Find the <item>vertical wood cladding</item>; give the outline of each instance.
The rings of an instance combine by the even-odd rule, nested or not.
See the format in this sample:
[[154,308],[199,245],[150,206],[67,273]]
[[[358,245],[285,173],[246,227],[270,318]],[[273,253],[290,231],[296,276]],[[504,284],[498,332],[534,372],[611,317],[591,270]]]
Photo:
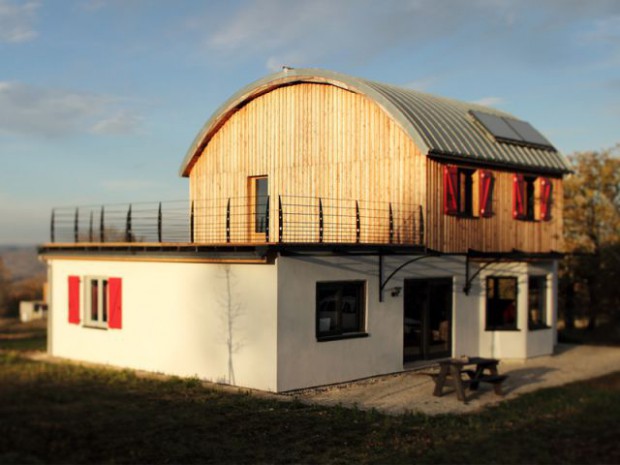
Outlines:
[[[285,242],[319,242],[317,198],[322,198],[326,225],[323,238],[324,242],[355,242],[355,200],[359,202],[361,213],[361,242],[388,242],[387,203],[392,202],[395,219],[395,242],[418,242],[412,223],[416,221],[419,207],[425,212],[424,224],[426,245],[431,249],[452,253],[465,252],[469,249],[491,252],[509,252],[516,249],[528,252],[562,251],[562,179],[553,178],[553,199],[550,222],[519,221],[512,218],[512,187],[513,171],[489,170],[493,175],[492,216],[488,218],[469,218],[447,215],[443,211],[443,165],[421,153],[409,136],[376,103],[364,96],[333,85],[314,83],[298,83],[276,88],[253,99],[230,116],[215,133],[190,171],[190,197],[195,203],[195,242],[226,242],[226,210],[230,198],[229,221],[231,242],[252,242],[248,178],[267,175],[270,195],[270,243],[277,240],[277,195],[283,196],[288,222],[285,226]],[[345,234],[339,227],[344,223],[352,223]]]
[[[354,241],[355,237],[338,235],[335,228],[327,229],[340,222],[355,221],[355,200],[359,201],[361,210],[368,227],[362,227],[362,241],[371,242],[384,239],[384,235],[365,236],[373,224],[372,214],[387,215],[387,203],[392,201],[395,215],[407,222],[408,210],[416,215],[425,198],[425,171],[426,157],[422,155],[409,137],[379,106],[366,97],[335,86],[315,83],[302,83],[275,89],[252,100],[232,115],[213,136],[190,172],[190,195],[196,206],[196,242],[222,242],[221,214],[213,214],[215,207],[219,213],[230,196],[232,206],[247,204],[249,176],[268,176],[271,196],[270,211],[277,213],[277,195],[285,196],[287,202],[292,203],[295,196],[306,197],[296,200],[298,204],[317,203],[310,198],[323,198],[326,218],[326,241]],[[231,231],[240,233],[246,228],[243,213],[231,214]],[[275,232],[277,227],[277,215],[271,214],[270,231]],[[304,228],[301,210],[295,228]],[[309,235],[316,233],[314,225],[307,225]],[[336,205],[340,205],[341,212],[335,211]],[[288,207],[290,220],[293,207]],[[317,240],[313,235],[306,240]]]
[[429,248],[446,252],[465,252],[470,249],[488,252],[510,252],[515,249],[527,252],[538,252],[561,251],[563,247],[562,230],[562,218],[563,198],[562,181],[558,178],[549,178],[553,185],[551,209],[551,217],[549,221],[523,221],[514,219],[512,209],[513,181],[514,171],[487,170],[492,174],[494,182],[492,197],[492,216],[488,218],[476,217],[471,218],[447,215],[443,213],[443,164],[434,160],[428,160],[427,167],[428,198],[427,207],[427,243]]

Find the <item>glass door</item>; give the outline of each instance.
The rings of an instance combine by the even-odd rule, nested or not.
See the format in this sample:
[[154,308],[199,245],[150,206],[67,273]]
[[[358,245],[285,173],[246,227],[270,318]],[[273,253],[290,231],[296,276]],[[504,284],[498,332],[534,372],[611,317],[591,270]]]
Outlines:
[[428,360],[447,357],[451,356],[452,338],[452,278],[435,278],[431,279],[409,279],[404,282],[404,319],[403,358],[404,362],[420,360]]

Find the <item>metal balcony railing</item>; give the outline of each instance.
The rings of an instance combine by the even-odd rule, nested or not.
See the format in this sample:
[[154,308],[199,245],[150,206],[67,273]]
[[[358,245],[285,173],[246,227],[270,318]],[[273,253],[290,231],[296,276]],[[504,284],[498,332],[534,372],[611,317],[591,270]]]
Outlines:
[[186,201],[148,202],[125,204],[53,208],[50,229],[52,243],[179,243],[206,244],[311,243],[386,244],[423,245],[424,221],[421,207],[410,204],[313,197],[279,195],[275,197],[239,197],[220,199],[197,200],[190,203]]

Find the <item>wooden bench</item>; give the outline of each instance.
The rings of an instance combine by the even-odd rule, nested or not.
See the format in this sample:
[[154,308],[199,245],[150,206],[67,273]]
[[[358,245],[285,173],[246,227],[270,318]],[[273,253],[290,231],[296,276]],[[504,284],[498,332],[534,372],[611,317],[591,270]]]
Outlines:
[[479,383],[488,383],[494,385],[494,390],[496,394],[501,395],[501,385],[508,377],[508,375],[488,375],[484,376],[480,376],[477,378],[468,380],[470,390],[474,391],[478,389]]
[[[466,385],[472,391],[476,391],[481,383],[486,383],[493,384],[495,395],[502,395],[501,386],[503,382],[507,379],[508,375],[499,375],[497,368],[499,360],[476,357],[471,358],[449,359],[439,361],[440,369],[439,375],[434,379],[435,383],[435,388],[433,395],[438,396],[442,395],[444,386],[447,379],[451,377],[458,399],[466,403],[466,401],[464,389]],[[468,379],[463,379],[461,375],[467,375]],[[464,368],[472,365],[473,368]]]

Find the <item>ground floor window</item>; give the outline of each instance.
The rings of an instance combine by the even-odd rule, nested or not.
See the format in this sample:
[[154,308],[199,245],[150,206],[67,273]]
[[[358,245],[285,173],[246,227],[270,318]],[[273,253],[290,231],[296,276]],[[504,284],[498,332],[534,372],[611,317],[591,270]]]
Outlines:
[[87,277],[86,281],[85,297],[86,295],[85,322],[86,325],[107,328],[108,321],[109,307],[108,278]]
[[543,329],[548,328],[546,313],[547,289],[545,276],[530,276],[528,280],[528,327],[530,330]]
[[82,278],[78,276],[69,276],[69,324],[80,324],[82,315],[83,325],[87,327],[110,329],[122,329],[122,278],[95,277],[89,276]]
[[486,288],[486,330],[517,330],[517,278],[513,277],[488,277]]
[[365,324],[365,281],[335,281],[333,282],[317,282],[316,287],[316,339],[329,339],[364,334]]

